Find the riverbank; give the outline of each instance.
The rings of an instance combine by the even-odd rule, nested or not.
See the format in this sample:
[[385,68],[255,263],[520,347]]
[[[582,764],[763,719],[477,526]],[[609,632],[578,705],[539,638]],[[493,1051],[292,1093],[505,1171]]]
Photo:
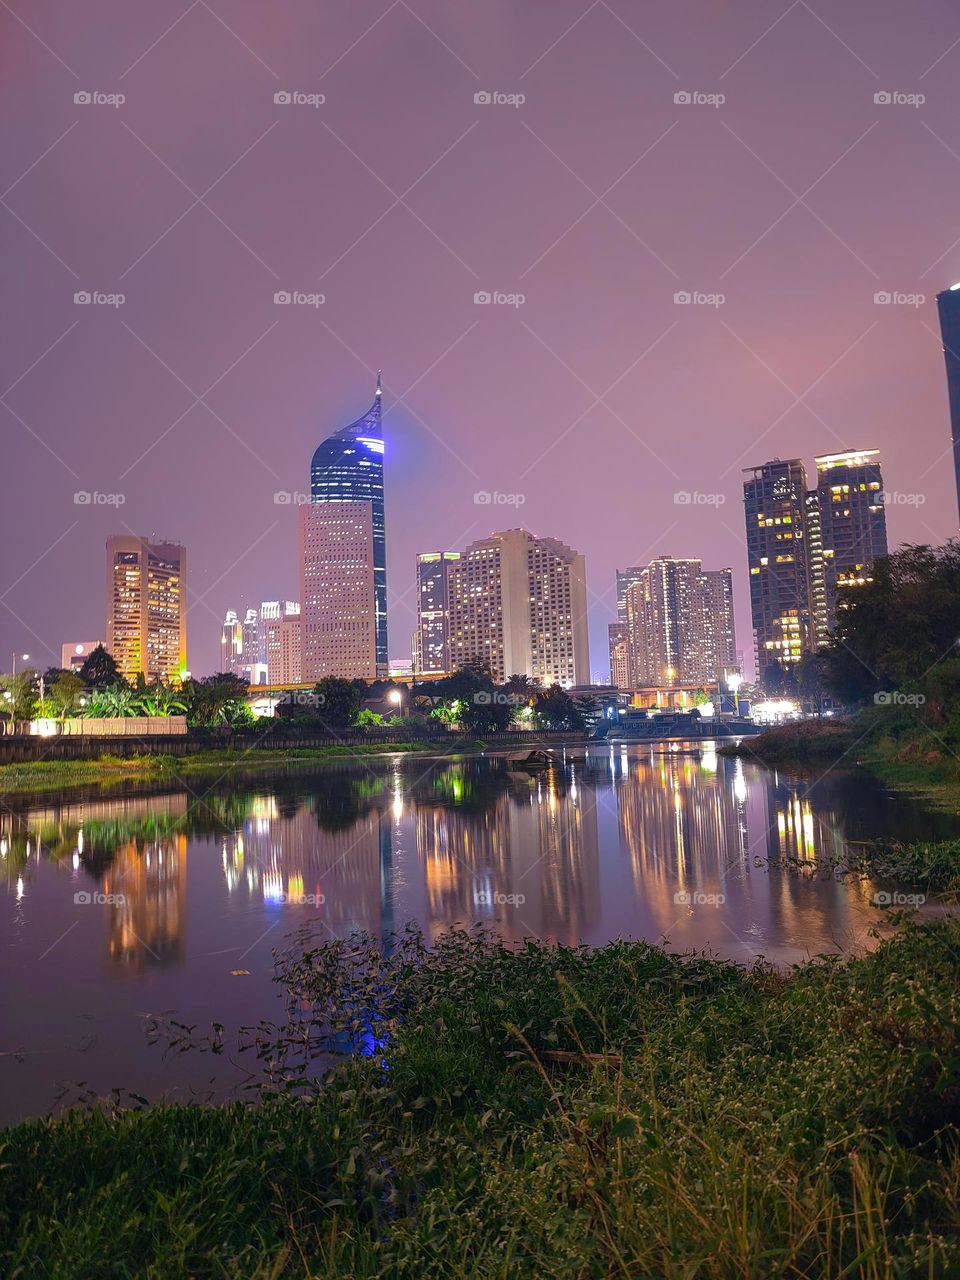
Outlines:
[[888,787],[922,796],[928,803],[953,813],[960,812],[960,758],[945,730],[938,732],[924,725],[915,714],[893,713],[880,706],[863,712],[847,720],[811,720],[775,726],[755,737],[719,747],[720,754],[754,760],[767,766],[802,772],[825,772],[834,767],[866,767]]
[[[83,1113],[25,1124],[0,1134],[0,1270],[11,1277],[133,1275],[423,1277],[700,1276],[720,1280],[803,1277],[948,1275],[960,1252],[960,1211],[956,1156],[960,1110],[960,922],[942,920],[908,928],[864,958],[804,965],[789,976],[621,941],[589,952],[534,944],[512,951],[481,935],[444,935],[431,952],[409,936],[384,949],[371,940],[309,941],[280,964],[292,1010],[311,1008],[314,1021],[287,1025],[275,1038],[270,1059],[285,1066],[258,1105]],[[368,1049],[305,1098],[298,1047],[320,1022],[353,1031]]]
[[38,793],[94,783],[108,786],[112,783],[169,781],[174,783],[188,778],[228,774],[237,777],[266,770],[280,770],[296,765],[414,753],[441,756],[475,752],[484,749],[484,742],[471,739],[454,739],[448,742],[422,739],[417,741],[349,745],[332,744],[321,747],[298,748],[294,743],[285,749],[205,749],[190,755],[178,756],[155,754],[122,758],[108,755],[92,760],[58,761],[34,761],[0,765],[0,794]]

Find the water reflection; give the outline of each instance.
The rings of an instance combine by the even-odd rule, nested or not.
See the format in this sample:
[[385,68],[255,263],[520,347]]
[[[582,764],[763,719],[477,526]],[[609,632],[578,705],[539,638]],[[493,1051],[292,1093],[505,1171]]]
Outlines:
[[[601,943],[619,935],[669,941],[676,948],[705,948],[747,963],[758,953],[785,964],[819,953],[869,945],[877,917],[868,882],[797,876],[768,864],[767,858],[843,856],[850,843],[882,836],[944,838],[960,835],[958,821],[888,795],[863,776],[834,774],[814,784],[718,756],[706,745],[672,747],[591,748],[586,763],[533,774],[512,769],[503,757],[431,762],[411,758],[295,771],[233,786],[226,779],[207,793],[176,792],[30,802],[8,798],[0,816],[0,928],[6,981],[0,984],[0,1122],[49,1110],[63,1081],[85,1081],[99,1093],[122,1086],[150,1096],[210,1096],[210,1065],[187,1054],[172,1070],[145,1041],[141,1019],[147,1012],[202,1027],[216,1020],[234,1028],[274,1014],[271,948],[300,926],[312,922],[321,939],[358,929],[387,933],[415,921],[431,939],[452,923],[486,922],[512,940],[536,936],[564,943]],[[216,1089],[230,1065],[218,1059]]]
[[[336,935],[358,928],[380,933],[416,919],[431,937],[452,923],[484,920],[511,938],[533,935],[570,944],[632,934],[710,946],[742,956],[762,940],[770,951],[814,949],[862,924],[868,885],[816,886],[762,866],[762,858],[842,858],[849,841],[881,835],[954,835],[957,823],[888,797],[865,777],[837,775],[815,784],[720,757],[710,747],[606,750],[591,753],[586,764],[534,774],[512,771],[506,759],[488,758],[429,764],[407,759],[370,768],[343,767],[193,797],[189,792],[44,805],[0,814],[0,857],[15,911],[36,891],[38,907],[70,888],[79,904],[104,907],[106,966],[130,974],[187,963],[187,900],[200,921],[228,905],[241,942],[251,929],[314,916]],[[212,849],[219,850],[220,891],[208,879]],[[190,868],[201,859],[205,875],[194,884]],[[58,873],[52,882],[39,876],[44,866]]]

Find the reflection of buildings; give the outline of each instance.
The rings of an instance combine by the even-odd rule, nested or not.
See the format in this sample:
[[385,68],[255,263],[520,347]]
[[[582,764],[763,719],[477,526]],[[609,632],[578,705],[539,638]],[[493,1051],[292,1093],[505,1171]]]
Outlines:
[[621,775],[617,781],[617,799],[622,848],[629,857],[636,891],[668,932],[679,911],[674,895],[680,892],[722,893],[725,875],[745,861],[745,830],[742,809],[743,789],[742,772],[729,778],[719,770],[716,755],[706,752],[701,756],[653,750],[639,758],[620,756]]
[[574,945],[600,916],[599,856],[594,792],[583,793],[574,783],[561,793],[552,776],[517,783],[521,790],[501,790],[480,813],[419,803],[416,814],[416,843],[425,874],[429,935],[434,936],[453,923],[494,922],[507,937],[536,936]]
[[281,815],[273,796],[257,796],[243,831],[223,840],[222,857],[226,884],[231,894],[244,893],[268,908],[282,910],[286,905],[309,907],[338,934],[355,928],[376,932],[393,928],[390,883],[391,834],[389,817],[374,807],[340,830],[321,830],[308,801],[300,804],[294,813]]
[[154,966],[181,962],[186,900],[186,835],[178,836],[142,845],[132,841],[118,850],[102,882],[109,913],[109,953],[112,960],[130,970],[140,971]]

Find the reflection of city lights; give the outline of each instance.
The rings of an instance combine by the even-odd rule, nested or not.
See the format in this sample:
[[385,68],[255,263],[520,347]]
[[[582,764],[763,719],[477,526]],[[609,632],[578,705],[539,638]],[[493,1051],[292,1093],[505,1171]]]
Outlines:
[[284,897],[282,876],[276,871],[264,872],[262,883],[262,891],[264,902],[272,904],[282,904]]
[[735,768],[733,786],[734,797],[740,803],[744,803],[747,797],[747,789],[743,769],[742,760],[738,758],[735,763]]
[[710,773],[716,773],[718,766],[718,758],[715,746],[711,744],[705,747],[700,758],[700,764],[702,769]]
[[78,870],[81,864],[80,859],[79,853],[75,851],[72,856],[72,865],[74,870]]
[[77,851],[82,855],[84,851],[84,836],[83,829],[79,828],[77,835]]
[[401,790],[398,786],[394,792],[392,806],[393,813],[395,820],[399,822],[403,814],[403,799]]
[[8,849],[8,844],[6,838],[2,838],[4,839],[0,839],[0,856],[6,858]]
[[16,887],[16,897],[17,901],[21,900],[24,895],[24,882],[22,877],[18,877]]

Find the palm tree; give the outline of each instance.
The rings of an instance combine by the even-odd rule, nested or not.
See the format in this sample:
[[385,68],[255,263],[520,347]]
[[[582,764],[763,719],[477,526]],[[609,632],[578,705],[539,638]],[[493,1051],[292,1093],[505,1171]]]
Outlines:
[[136,695],[128,686],[118,684],[93,692],[85,709],[85,717],[90,718],[129,718],[137,715],[139,710]]

